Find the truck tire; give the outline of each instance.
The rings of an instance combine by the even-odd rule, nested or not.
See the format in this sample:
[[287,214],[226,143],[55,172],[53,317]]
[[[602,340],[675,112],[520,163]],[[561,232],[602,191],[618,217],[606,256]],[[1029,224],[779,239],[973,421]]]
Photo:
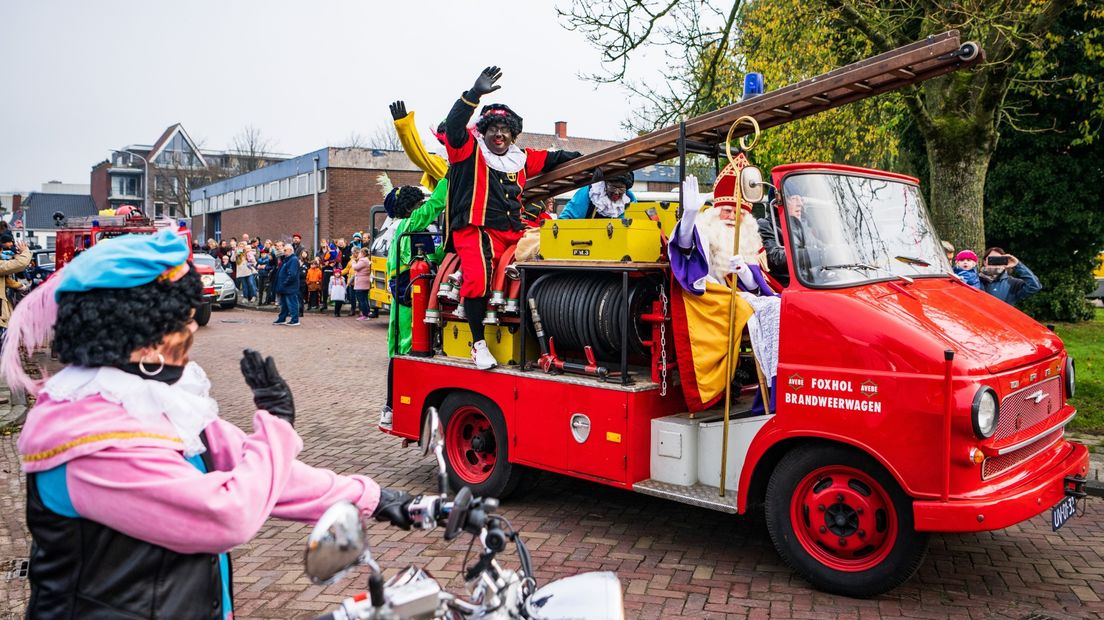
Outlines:
[[872,457],[854,449],[836,445],[807,445],[795,449],[784,457],[771,476],[766,493],[765,513],[767,527],[774,546],[786,563],[817,588],[831,593],[860,598],[878,595],[894,588],[912,576],[923,560],[927,546],[927,534],[915,531],[911,502],[890,474]]
[[446,397],[441,407],[442,424],[444,432],[446,467],[451,488],[455,491],[466,486],[477,496],[503,499],[513,494],[524,474],[524,468],[509,462],[506,424],[500,409],[486,397],[466,392],[454,392]]
[[194,317],[196,322],[200,326],[206,326],[210,320],[212,312],[212,303],[205,303],[197,309]]

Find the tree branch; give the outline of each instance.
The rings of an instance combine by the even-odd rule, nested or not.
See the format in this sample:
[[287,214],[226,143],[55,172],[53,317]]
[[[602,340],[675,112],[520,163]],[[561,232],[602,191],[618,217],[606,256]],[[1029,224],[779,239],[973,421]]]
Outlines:
[[839,11],[843,19],[865,35],[875,46],[880,53],[891,50],[906,44],[887,31],[881,31],[874,27],[873,23],[861,14],[853,7],[841,0],[825,0],[825,4]]
[[[581,0],[572,4],[572,8],[568,13],[557,8],[557,15],[568,20],[566,28],[572,31],[581,31],[590,42],[601,50],[603,61],[619,64],[619,68],[605,76],[591,76],[600,82],[614,82],[624,79],[630,54],[639,48],[647,44],[659,21],[678,6],[680,0],[670,0],[657,11],[650,10],[644,0],[623,0],[619,8],[606,12],[594,10],[594,4],[585,0]],[[647,15],[643,32],[634,36],[632,29],[634,14],[637,9]]]
[[917,125],[922,135],[927,139],[935,130],[935,124],[931,115],[925,106],[921,97],[921,92],[918,87],[914,86],[905,89],[902,93],[902,97],[910,113]]
[[[708,81],[708,87],[703,95],[707,96],[712,96],[716,83],[716,74],[720,58],[724,55],[728,47],[728,41],[731,34],[736,17],[742,5],[742,0],[736,0],[732,4],[722,32],[722,38],[717,47],[712,57],[706,70],[705,76]],[[699,93],[699,99],[702,98],[702,93]]]

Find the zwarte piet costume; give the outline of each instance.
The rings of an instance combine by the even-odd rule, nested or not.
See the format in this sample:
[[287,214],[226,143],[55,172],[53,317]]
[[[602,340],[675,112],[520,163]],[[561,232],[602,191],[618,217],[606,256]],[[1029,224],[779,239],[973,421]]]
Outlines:
[[[292,427],[295,403],[271,360],[248,350],[242,362],[243,374],[254,395],[253,433],[247,433],[221,418],[204,371],[186,359],[195,325],[192,316],[202,302],[199,278],[191,268],[186,238],[166,229],[156,235],[129,235],[99,242],[70,263],[16,307],[1,368],[12,389],[27,389],[39,396],[18,439],[18,447],[27,483],[27,523],[32,536],[28,618],[232,618],[233,606],[229,550],[250,540],[271,516],[311,523],[337,500],[353,501],[365,514],[389,520],[404,495],[382,489],[367,476],[341,476],[296,460],[304,444]],[[19,351],[51,343],[66,368],[44,381],[32,381],[23,373]],[[166,358],[186,360],[180,365],[166,364]]]
[[[469,131],[468,124],[483,94],[494,89],[491,85],[499,78],[495,75],[485,82],[487,88],[483,90],[469,89],[456,100],[446,119],[446,149],[449,162],[447,208],[447,245],[454,248],[460,259],[463,278],[460,292],[465,299],[465,311],[476,343],[482,342],[483,324],[495,258],[517,243],[527,225],[524,213],[522,194],[527,178],[547,171],[580,155],[576,152],[522,149],[511,143],[504,154],[495,154],[484,140],[483,133],[491,124],[505,124],[515,140],[522,130],[522,118],[503,103],[484,106],[474,131]],[[491,76],[486,71],[480,80]]]

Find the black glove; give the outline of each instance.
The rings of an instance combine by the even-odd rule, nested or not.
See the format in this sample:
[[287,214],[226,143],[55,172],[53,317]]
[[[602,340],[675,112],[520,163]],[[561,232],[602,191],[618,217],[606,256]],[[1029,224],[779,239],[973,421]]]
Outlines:
[[295,408],[293,398],[289,387],[277,371],[272,357],[263,358],[257,351],[250,349],[245,349],[240,364],[243,377],[253,392],[254,403],[258,409],[263,409],[293,425],[295,416]]
[[496,66],[491,66],[484,69],[471,88],[468,93],[474,97],[477,98],[501,88],[501,86],[495,84],[502,76],[501,70]]
[[408,493],[380,487],[380,500],[372,517],[381,522],[388,522],[402,529],[407,530],[411,529],[412,523],[408,508],[413,499]]
[[404,101],[400,100],[390,104],[389,108],[392,116],[395,121],[398,121],[406,117],[408,113],[405,107]]
[[604,174],[600,167],[596,167],[592,174],[591,180],[591,184],[596,184],[596,183],[604,181]]

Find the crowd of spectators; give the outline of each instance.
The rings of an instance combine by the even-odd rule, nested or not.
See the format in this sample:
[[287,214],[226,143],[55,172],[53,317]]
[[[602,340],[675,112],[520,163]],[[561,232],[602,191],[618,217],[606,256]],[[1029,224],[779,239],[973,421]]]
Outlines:
[[[368,290],[371,285],[371,263],[367,240],[362,232],[354,232],[350,238],[321,239],[317,253],[303,245],[301,235],[291,235],[291,241],[263,239],[247,234],[220,241],[207,239],[204,251],[214,257],[226,274],[234,280],[241,300],[257,306],[281,306],[281,295],[294,295],[294,310],[286,308],[291,324],[298,324],[299,310],[325,312],[332,310],[335,316],[356,316],[359,321],[377,317],[379,312],[368,304]],[[295,274],[281,273],[281,269],[289,260]]]

